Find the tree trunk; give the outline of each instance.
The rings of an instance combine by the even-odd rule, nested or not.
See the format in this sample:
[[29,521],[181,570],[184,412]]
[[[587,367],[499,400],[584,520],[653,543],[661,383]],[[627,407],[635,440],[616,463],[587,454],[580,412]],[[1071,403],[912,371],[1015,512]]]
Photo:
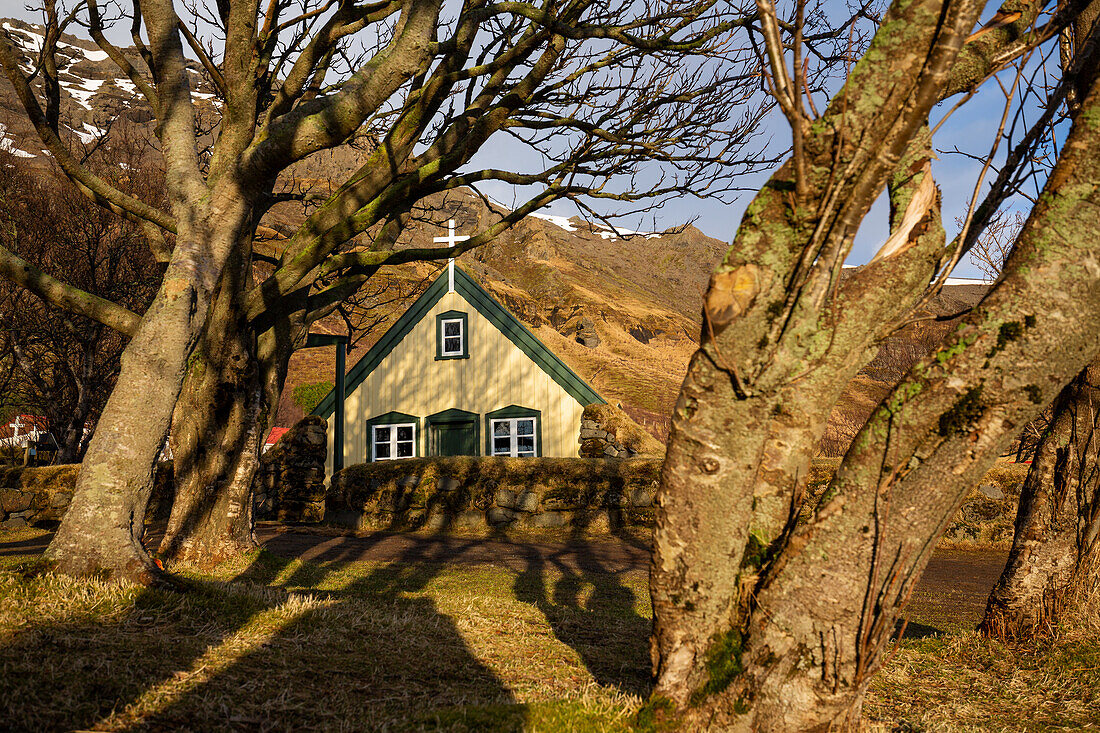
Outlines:
[[1055,632],[1062,623],[1071,621],[1074,615],[1093,607],[1100,592],[1100,436],[1100,362],[1093,362],[1070,383],[1056,399],[1052,423],[1041,439],[1020,497],[1012,549],[1005,569],[990,596],[980,629],[985,635],[1005,639],[1015,639]]
[[[166,274],[161,290],[143,319],[141,327],[124,352],[118,381],[105,407],[79,472],[73,499],[45,556],[59,571],[77,576],[105,571],[113,577],[149,584],[161,575],[142,546],[145,513],[152,486],[155,460],[167,430],[183,377],[185,365],[202,322],[209,296],[192,272],[209,267],[180,256]],[[177,245],[178,254],[194,248]]]
[[[756,585],[768,559],[783,543],[799,517],[812,454],[823,433],[830,412],[847,383],[872,356],[874,345],[915,304],[935,269],[943,243],[937,193],[929,171],[930,133],[922,125],[943,81],[924,74],[923,59],[956,51],[977,10],[972,7],[951,8],[946,23],[951,32],[924,27],[918,21],[940,4],[892,6],[872,44],[878,64],[860,64],[826,112],[822,129],[843,125],[846,134],[808,138],[805,145],[807,200],[823,202],[832,195],[850,209],[821,205],[820,213],[791,204],[800,173],[792,160],[776,172],[747,209],[734,245],[707,287],[701,348],[692,359],[677,405],[663,471],[650,583],[655,617],[651,651],[657,674],[655,694],[681,708],[695,708],[727,685],[739,668],[724,662],[744,634]],[[839,264],[863,215],[884,184],[891,190],[893,245],[863,269],[841,279]],[[864,155],[852,141],[875,140],[873,156],[861,176],[839,179],[832,173]],[[812,245],[821,230],[833,232],[830,239]]]
[[[812,520],[793,525],[753,556],[744,551],[694,567],[677,562],[685,550],[667,542],[670,517],[683,526],[679,536],[690,538],[691,527],[714,521],[706,512],[728,509],[718,503],[722,487],[705,487],[684,510],[680,484],[661,486],[654,571],[663,603],[655,603],[655,641],[661,662],[658,694],[668,694],[685,726],[720,730],[816,730],[857,725],[863,696],[894,630],[896,622],[948,522],[966,494],[1024,425],[1100,350],[1095,324],[1100,317],[1100,130],[1089,120],[1100,114],[1100,94],[1092,90],[998,284],[934,354],[922,360],[892,392],[858,434]],[[699,638],[698,628],[686,624],[701,589],[711,586],[742,600],[740,607],[708,608],[709,644],[693,659],[682,660],[668,640]],[[698,467],[723,466],[731,458],[704,441],[684,441],[686,431],[675,427],[670,455],[687,454]],[[687,386],[675,419],[689,424],[713,395],[688,393]],[[682,687],[660,684],[664,679],[696,681],[684,700]],[[726,430],[760,431],[761,425],[727,425]],[[748,588],[738,595],[727,588],[733,581]],[[695,671],[686,674],[675,665],[690,665]],[[706,404],[712,416],[721,406]],[[806,399],[791,401],[801,409]]]
[[[281,387],[283,379],[269,379],[270,360],[262,359],[254,333],[243,320],[243,304],[251,278],[248,242],[238,245],[238,254],[226,270],[190,366],[174,413],[171,439],[177,487],[167,531],[159,549],[166,559],[210,566],[253,549],[256,545],[253,533],[252,483],[259,461],[262,440],[270,426],[279,393],[270,387]],[[285,358],[280,373],[285,377]]]

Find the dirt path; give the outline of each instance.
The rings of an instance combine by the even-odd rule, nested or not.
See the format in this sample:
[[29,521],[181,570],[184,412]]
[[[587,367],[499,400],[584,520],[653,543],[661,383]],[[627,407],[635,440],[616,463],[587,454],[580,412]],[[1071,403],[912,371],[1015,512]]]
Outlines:
[[[379,532],[358,536],[343,535],[324,528],[305,528],[266,523],[257,528],[258,539],[265,548],[280,556],[314,562],[457,563],[471,565],[492,565],[522,572],[533,562],[585,573],[647,572],[650,553],[644,543],[634,538],[580,539],[572,540],[491,538]],[[917,636],[927,631],[972,627],[980,620],[986,598],[1005,564],[1006,550],[941,550],[933,557],[915,591],[910,608],[913,620],[909,633]],[[27,539],[5,539],[5,533],[0,530],[0,556],[35,555],[42,553],[52,536],[48,533]],[[162,530],[151,532],[146,543],[154,547]]]

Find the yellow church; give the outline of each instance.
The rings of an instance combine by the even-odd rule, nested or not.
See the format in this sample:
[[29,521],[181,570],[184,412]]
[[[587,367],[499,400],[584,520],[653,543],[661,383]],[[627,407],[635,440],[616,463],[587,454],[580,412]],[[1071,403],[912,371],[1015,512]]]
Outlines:
[[[452,261],[435,281],[347,373],[344,384],[338,384],[312,412],[328,420],[327,477],[345,465],[428,456],[477,455],[527,457],[577,457],[582,415],[585,405],[605,402],[598,393],[553,353],[512,314]],[[338,381],[344,364],[338,363]]]

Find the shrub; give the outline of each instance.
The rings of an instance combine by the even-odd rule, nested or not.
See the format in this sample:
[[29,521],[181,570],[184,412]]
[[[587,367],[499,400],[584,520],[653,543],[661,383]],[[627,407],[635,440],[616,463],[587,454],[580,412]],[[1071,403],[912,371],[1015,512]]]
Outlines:
[[307,414],[312,412],[326,395],[332,390],[334,385],[331,382],[323,381],[315,383],[302,384],[295,387],[292,393],[292,397],[294,404],[298,406]]

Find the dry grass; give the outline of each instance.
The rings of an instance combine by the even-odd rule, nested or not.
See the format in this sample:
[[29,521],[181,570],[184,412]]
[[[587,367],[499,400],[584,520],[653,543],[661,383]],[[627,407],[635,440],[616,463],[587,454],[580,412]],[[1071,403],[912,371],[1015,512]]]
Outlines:
[[[649,606],[645,572],[583,573],[536,563],[521,572],[490,566],[446,566],[424,563],[303,563],[264,552],[206,575],[187,575],[193,589],[186,593],[151,590],[95,580],[75,581],[33,571],[29,558],[0,558],[0,726],[12,730],[96,729],[101,730],[430,730],[627,731],[648,689]],[[1094,638],[1012,648],[977,638],[971,631],[983,598],[917,596],[909,632],[939,634],[903,641],[873,685],[864,707],[867,727],[873,730],[1074,729],[1100,726],[1100,646]]]
[[888,731],[1045,730],[1079,730],[1100,728],[1100,644],[1095,637],[1029,646],[1008,646],[969,633],[904,642],[896,655],[874,682],[863,711],[868,729]]
[[81,581],[36,574],[8,559],[0,567],[0,715],[4,729],[168,729],[449,730],[624,730],[646,689],[648,674],[645,645],[649,624],[644,574],[584,576],[536,567],[522,574],[492,567],[458,568],[425,565],[309,564],[259,553],[244,565],[222,568],[213,576],[191,576],[193,591],[181,594],[97,581]]

